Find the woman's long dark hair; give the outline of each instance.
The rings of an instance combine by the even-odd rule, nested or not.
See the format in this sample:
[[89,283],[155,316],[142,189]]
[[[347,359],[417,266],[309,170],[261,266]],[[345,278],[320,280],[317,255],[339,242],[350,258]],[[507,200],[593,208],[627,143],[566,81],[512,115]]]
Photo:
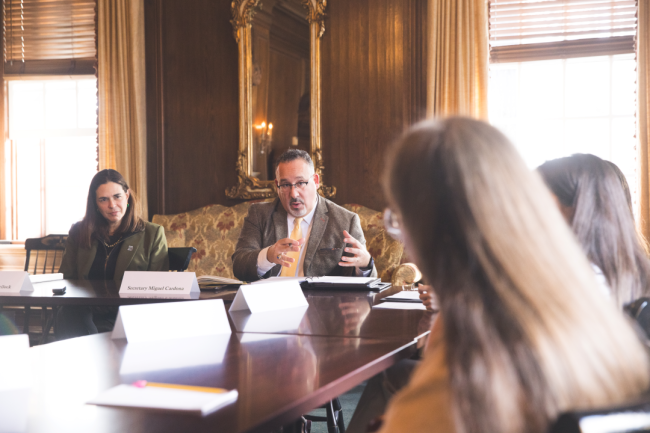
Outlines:
[[79,246],[86,248],[91,248],[93,236],[103,240],[108,240],[109,227],[106,219],[102,216],[97,207],[96,198],[96,191],[102,185],[111,182],[119,184],[125,193],[129,191],[128,207],[115,234],[130,232],[137,232],[144,229],[144,222],[139,214],[135,195],[126,182],[122,175],[115,170],[110,169],[106,169],[97,173],[93,178],[90,185],[87,198],[87,203],[85,216],[79,225],[80,229],[78,237]]
[[613,299],[621,306],[631,302],[647,294],[650,280],[650,263],[636,229],[630,207],[631,201],[626,194],[624,181],[612,163],[590,154],[576,154],[572,156],[545,162],[537,169],[547,185],[564,207],[572,208],[571,226],[590,261],[601,269],[609,285]]

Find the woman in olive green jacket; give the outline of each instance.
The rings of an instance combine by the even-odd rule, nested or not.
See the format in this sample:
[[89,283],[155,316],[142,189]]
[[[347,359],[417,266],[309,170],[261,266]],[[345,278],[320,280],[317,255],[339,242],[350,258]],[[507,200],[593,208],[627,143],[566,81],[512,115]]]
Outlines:
[[[113,253],[116,259],[115,268],[112,279],[119,283],[123,277],[125,271],[168,271],[167,244],[163,227],[149,222],[144,222],[143,230],[132,234],[122,239],[119,244],[127,245],[121,247],[118,254]],[[97,239],[94,239],[90,248],[81,247],[78,243],[79,229],[80,222],[71,227],[59,273],[64,273],[64,279],[80,280],[97,279],[109,279],[107,278],[90,278],[90,271],[98,253],[103,254],[99,250],[107,247]]]
[[[98,172],[91,182],[88,195],[86,214],[83,220],[73,225],[70,231],[60,269],[66,279],[103,280],[113,280],[119,283],[123,277],[125,271],[167,271],[169,267],[167,245],[164,230],[161,226],[144,221],[138,214],[135,197],[124,179],[117,171],[108,169]],[[117,313],[117,307],[64,307],[58,312],[55,329],[58,340],[112,330]]]

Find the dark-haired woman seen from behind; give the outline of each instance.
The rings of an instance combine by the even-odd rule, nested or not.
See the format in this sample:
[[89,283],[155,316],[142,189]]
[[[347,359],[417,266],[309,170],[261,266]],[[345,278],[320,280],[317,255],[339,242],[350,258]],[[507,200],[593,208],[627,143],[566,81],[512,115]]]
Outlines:
[[643,243],[636,230],[631,208],[631,201],[624,176],[614,164],[590,154],[576,154],[571,156],[545,162],[537,169],[554,196],[562,213],[574,232],[585,253],[612,299],[621,307],[643,296],[647,296],[650,279],[650,264]]
[[643,393],[650,384],[648,355],[629,323],[615,306],[598,292],[594,273],[539,176],[530,172],[506,137],[488,124],[464,118],[451,118],[443,121],[422,123],[409,130],[387,160],[385,190],[390,208],[389,231],[403,240],[407,250],[437,294],[440,312],[433,326],[423,358],[406,387],[396,395],[388,409],[381,432],[545,433],[561,411],[602,407],[620,403]]
[[[144,221],[139,214],[135,196],[119,172],[107,168],[96,174],[90,184],[87,200],[86,214],[82,221],[73,225],[70,231],[60,269],[65,279],[94,280],[115,280],[118,285],[125,271],[167,271],[169,267],[167,245],[164,230],[161,226]],[[112,330],[117,313],[117,307],[62,307],[57,316],[55,331],[58,339],[63,339]]]

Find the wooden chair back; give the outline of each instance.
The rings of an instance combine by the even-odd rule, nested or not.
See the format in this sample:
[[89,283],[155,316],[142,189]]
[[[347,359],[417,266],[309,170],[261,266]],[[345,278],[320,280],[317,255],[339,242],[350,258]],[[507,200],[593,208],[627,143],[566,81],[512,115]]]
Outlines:
[[54,273],[58,271],[68,235],[49,235],[42,238],[34,238],[26,239],[25,244],[26,255],[25,266],[25,270],[33,275],[39,274]]

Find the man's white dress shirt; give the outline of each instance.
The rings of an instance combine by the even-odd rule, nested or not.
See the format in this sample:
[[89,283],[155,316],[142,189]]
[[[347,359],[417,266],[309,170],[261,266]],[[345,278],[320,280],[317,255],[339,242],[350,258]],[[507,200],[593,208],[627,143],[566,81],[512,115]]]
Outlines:
[[[300,253],[296,269],[296,275],[294,276],[300,277],[304,276],[304,259],[311,231],[313,217],[317,207],[317,202],[312,210],[304,217],[301,223],[301,230],[303,234],[304,242],[300,249]],[[258,255],[257,264],[257,270],[258,276],[262,277],[264,275],[276,265],[276,264],[267,260],[267,253],[270,246],[261,250]],[[287,214],[287,233],[291,233],[293,230],[295,217],[288,213]],[[366,271],[361,271],[358,267],[355,267],[355,272],[357,276],[369,276],[373,269]]]

